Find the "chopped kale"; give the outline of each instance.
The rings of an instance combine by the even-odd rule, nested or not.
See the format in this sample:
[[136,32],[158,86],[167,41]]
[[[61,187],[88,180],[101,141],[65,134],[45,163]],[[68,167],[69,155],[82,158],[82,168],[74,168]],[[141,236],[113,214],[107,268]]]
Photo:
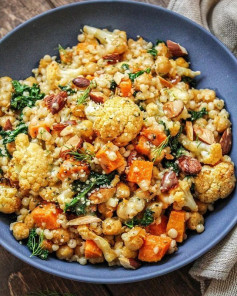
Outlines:
[[197,84],[196,80],[193,78],[187,76],[183,76],[181,79],[181,81],[186,83],[190,85],[190,87],[195,88],[196,88]]
[[121,67],[122,69],[123,70],[126,71],[124,70],[129,70],[129,65],[125,63],[124,64],[123,63]]
[[76,93],[76,90],[71,88],[69,88],[71,87],[67,85],[65,86],[58,85],[59,87],[62,91],[66,91],[68,95],[71,95]]
[[11,101],[10,105],[12,109],[19,110],[23,110],[26,106],[30,107],[34,106],[36,101],[44,98],[44,94],[40,93],[40,89],[38,85],[34,83],[32,87],[22,84],[18,81],[13,79],[12,84],[14,88],[14,92],[12,95]]
[[5,144],[13,142],[18,134],[23,133],[27,134],[28,130],[28,128],[25,123],[20,123],[16,128],[15,130],[6,130],[8,131],[1,130],[0,133],[1,137],[2,135],[3,141],[4,146]]
[[153,56],[156,57],[158,52],[157,51],[154,47],[146,51],[149,53]]
[[132,228],[137,225],[146,226],[150,225],[154,220],[153,212],[154,214],[154,212],[149,209],[146,209],[142,218],[143,219],[137,219],[139,218],[135,217],[132,219],[124,223],[127,227]]
[[113,80],[111,81],[110,90],[113,91],[116,89],[117,85],[115,81]]
[[177,174],[178,174],[180,170],[178,164],[176,162],[171,160],[167,160],[165,159],[162,163],[162,165],[166,168],[170,168]]
[[141,70],[135,73],[130,73],[128,74],[131,81],[134,82],[135,79],[141,75],[145,73],[149,73],[151,72],[151,68],[147,68],[146,70]]
[[188,111],[191,116],[191,118],[189,118],[189,120],[194,121],[198,119],[203,117],[209,113],[207,112],[206,108],[203,108],[199,111]]

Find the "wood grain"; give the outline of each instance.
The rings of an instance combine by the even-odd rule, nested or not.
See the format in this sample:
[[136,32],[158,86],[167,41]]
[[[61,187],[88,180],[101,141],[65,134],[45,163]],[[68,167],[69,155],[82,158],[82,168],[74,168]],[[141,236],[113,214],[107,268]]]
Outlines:
[[[201,296],[199,284],[189,276],[188,271],[191,265],[186,266],[180,270],[158,278],[137,283],[118,285],[97,285],[81,283],[59,278],[36,269],[19,260],[0,247],[0,296],[24,296],[30,292],[49,290],[61,293],[72,293],[76,295],[85,296],[91,295],[100,296],[118,296],[122,295],[131,296],[184,296]],[[0,0],[0,38],[19,24],[36,15],[52,8],[75,2],[75,0]],[[166,8],[170,0],[138,0],[138,2],[143,2],[160,5]]]

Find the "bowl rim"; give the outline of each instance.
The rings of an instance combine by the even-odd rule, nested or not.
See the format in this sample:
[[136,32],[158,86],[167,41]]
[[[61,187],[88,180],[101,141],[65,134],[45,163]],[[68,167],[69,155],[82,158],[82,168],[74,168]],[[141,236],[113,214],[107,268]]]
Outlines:
[[[52,268],[48,267],[43,264],[44,261],[40,262],[37,260],[33,260],[23,254],[19,252],[16,253],[14,247],[6,243],[0,235],[0,245],[2,246],[13,255],[24,262],[36,268],[48,273],[64,278],[72,280],[98,284],[115,284],[128,283],[146,280],[166,274],[179,269],[188,264],[194,261],[201,256],[207,252],[223,239],[231,230],[237,223],[237,215],[236,217],[232,221],[218,237],[211,241],[207,243],[205,247],[201,249],[194,255],[174,265],[165,269],[165,271],[159,269],[154,272],[150,272],[149,274],[137,275],[127,275],[126,279],[116,279],[116,281],[113,279],[107,278],[102,281],[98,278],[90,279],[86,276],[80,275],[68,275],[64,271],[53,270]],[[25,26],[34,21],[40,18],[55,12],[69,7],[78,6],[83,6],[92,5],[95,3],[102,3],[100,4],[109,3],[124,3],[137,6],[144,7],[151,7],[153,8],[175,16],[183,20],[188,23],[197,27],[211,38],[215,40],[219,45],[231,58],[237,69],[237,60],[233,53],[216,37],[203,27],[190,19],[180,14],[157,5],[151,4],[149,3],[137,2],[129,0],[92,0],[88,1],[82,2],[77,2],[60,6],[46,11],[29,19],[16,27],[4,36],[0,41],[0,46],[5,40]]]

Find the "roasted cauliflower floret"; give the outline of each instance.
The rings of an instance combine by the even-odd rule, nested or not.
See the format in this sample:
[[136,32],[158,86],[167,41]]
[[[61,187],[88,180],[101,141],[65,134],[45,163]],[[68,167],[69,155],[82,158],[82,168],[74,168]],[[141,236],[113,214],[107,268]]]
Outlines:
[[12,188],[3,184],[0,184],[0,212],[7,214],[13,213],[19,209],[21,205],[21,199],[15,195],[18,193],[16,188]]
[[22,190],[32,190],[32,192],[38,192],[41,187],[45,187],[48,183],[49,163],[49,159],[43,149],[38,144],[34,143],[29,143],[29,139],[27,135],[23,134],[19,134],[15,139],[16,149],[13,154],[13,158],[9,164],[8,177],[14,182],[19,182],[19,185]]
[[185,135],[181,135],[180,137],[180,141],[183,146],[188,150],[194,153],[196,157],[197,157],[199,161],[205,164],[215,165],[220,160],[222,156],[222,152],[221,145],[218,143],[214,143],[210,145],[203,143],[199,141],[190,141]]
[[190,190],[191,185],[185,180],[181,180],[183,181],[179,181],[178,187],[172,190],[171,194],[173,195],[174,201],[174,206],[180,208],[180,209],[184,207],[187,208],[192,211],[197,211],[198,209],[198,207],[194,200]]
[[219,162],[216,166],[212,167],[207,165],[203,166],[202,170],[195,179],[195,192],[199,200],[206,203],[211,203],[221,198],[222,199],[228,197],[233,190],[235,186],[236,179],[234,173],[234,165],[229,162]]
[[13,80],[9,77],[1,77],[0,80],[0,107],[8,107],[10,104],[11,99],[13,90],[12,81]]
[[187,222],[187,227],[192,230],[196,230],[198,225],[203,225],[204,223],[204,219],[202,215],[200,213],[196,212],[192,212],[191,214],[190,212],[190,217]]
[[124,53],[127,49],[127,37],[126,32],[117,30],[115,30],[112,32],[106,31],[108,30],[103,30],[96,28],[88,26],[84,26],[83,31],[87,34],[91,35],[99,40],[101,44],[105,45],[106,52],[109,53],[115,53],[120,54]]
[[142,113],[137,105],[127,98],[115,97],[108,100],[104,103],[104,107],[98,110],[97,117],[94,123],[94,129],[103,140],[112,141],[119,146],[123,146],[127,145],[130,141],[134,139],[140,131],[143,123],[143,118]]

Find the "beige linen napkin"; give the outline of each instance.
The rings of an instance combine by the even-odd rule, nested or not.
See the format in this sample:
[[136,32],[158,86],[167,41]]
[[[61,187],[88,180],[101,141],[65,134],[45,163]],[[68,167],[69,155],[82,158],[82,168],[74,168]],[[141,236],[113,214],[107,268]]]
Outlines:
[[[196,261],[190,271],[191,276],[200,282],[202,294],[206,296],[237,296],[237,227],[235,227],[229,235],[214,248],[211,250],[201,258]],[[218,38],[237,56],[237,0],[171,0],[167,8],[179,13],[180,13],[198,23],[213,33]]]

